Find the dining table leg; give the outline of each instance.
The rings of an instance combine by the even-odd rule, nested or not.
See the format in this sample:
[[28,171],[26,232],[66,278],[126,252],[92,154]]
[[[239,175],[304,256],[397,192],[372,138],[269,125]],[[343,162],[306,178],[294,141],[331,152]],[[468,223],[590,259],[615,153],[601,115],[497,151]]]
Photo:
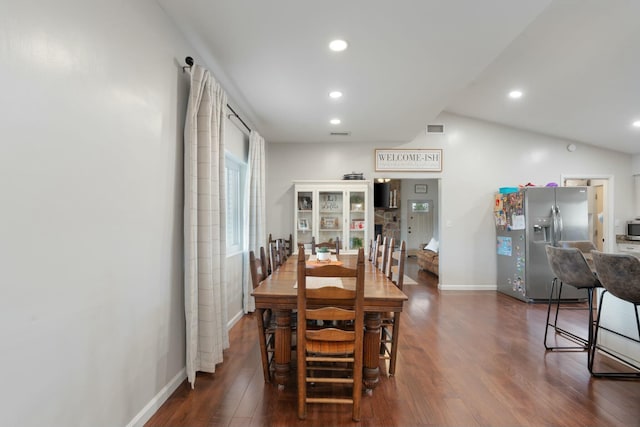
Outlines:
[[367,312],[365,315],[365,324],[364,341],[363,380],[365,388],[365,392],[370,395],[379,382],[379,359],[380,339],[381,317],[381,313],[377,312]]
[[275,313],[276,328],[275,333],[275,370],[274,377],[278,390],[283,390],[289,378],[291,357],[291,310],[287,310],[277,309]]

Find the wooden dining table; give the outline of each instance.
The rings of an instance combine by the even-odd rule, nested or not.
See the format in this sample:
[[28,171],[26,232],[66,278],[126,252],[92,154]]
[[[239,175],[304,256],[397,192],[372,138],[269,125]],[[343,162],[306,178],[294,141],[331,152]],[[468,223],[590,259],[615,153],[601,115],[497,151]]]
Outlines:
[[[292,312],[297,306],[297,254],[295,254],[257,286],[253,292],[257,314],[261,315],[264,310],[271,309],[275,316],[276,327],[275,334],[275,366],[274,379],[279,389],[283,389],[288,380],[291,369],[291,344],[292,340],[291,319]],[[369,261],[365,261],[365,290],[364,299],[365,319],[363,369],[363,383],[366,391],[371,394],[379,382],[380,372],[379,366],[381,313],[394,312],[399,313],[403,308],[403,304],[408,298],[400,289]],[[339,262],[348,267],[356,268],[357,255],[341,254],[336,257]],[[352,287],[356,287],[354,279]],[[345,287],[351,286],[347,283]]]

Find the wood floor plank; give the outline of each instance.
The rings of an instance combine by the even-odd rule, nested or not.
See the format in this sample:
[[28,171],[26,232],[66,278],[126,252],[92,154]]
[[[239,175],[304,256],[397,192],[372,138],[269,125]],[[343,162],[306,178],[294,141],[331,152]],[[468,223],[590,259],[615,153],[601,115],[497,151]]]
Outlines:
[[[183,383],[147,423],[147,427],[168,426],[330,426],[358,425],[365,426],[626,426],[640,424],[640,381],[623,381],[591,378],[587,370],[585,352],[546,352],[543,345],[546,304],[528,304],[501,294],[485,291],[438,291],[436,276],[418,269],[413,260],[407,263],[405,272],[419,284],[403,288],[409,297],[402,315],[399,351],[395,377],[386,377],[386,363],[381,360],[381,370],[385,373],[372,396],[365,395],[362,401],[361,422],[353,423],[349,406],[335,405],[309,405],[307,420],[298,421],[295,379],[293,375],[283,392],[263,381],[255,323],[252,315],[245,316],[230,331],[230,346],[215,374],[198,374],[195,390]],[[585,313],[576,310],[563,319],[568,328],[586,330]]]

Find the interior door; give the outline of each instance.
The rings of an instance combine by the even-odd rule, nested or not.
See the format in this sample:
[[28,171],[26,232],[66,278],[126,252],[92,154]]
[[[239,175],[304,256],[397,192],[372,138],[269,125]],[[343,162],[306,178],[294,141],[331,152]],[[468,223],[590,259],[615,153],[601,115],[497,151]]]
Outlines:
[[596,192],[596,212],[594,232],[594,241],[598,250],[599,251],[603,251],[604,233],[604,212],[605,208],[604,201],[604,191],[602,185],[595,186]]
[[423,247],[433,236],[433,202],[430,200],[408,200],[407,240],[407,255],[412,256],[416,255],[417,251]]

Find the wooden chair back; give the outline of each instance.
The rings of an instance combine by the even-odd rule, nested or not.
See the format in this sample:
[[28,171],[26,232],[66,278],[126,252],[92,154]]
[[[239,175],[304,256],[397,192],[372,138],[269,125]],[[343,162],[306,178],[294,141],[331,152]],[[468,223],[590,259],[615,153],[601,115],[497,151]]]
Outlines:
[[389,242],[390,239],[385,236],[382,240],[382,242],[377,251],[377,255],[376,266],[380,271],[385,272],[386,270],[387,258],[388,254]]
[[[364,317],[364,248],[358,250],[357,268],[350,268],[335,264],[320,266],[307,266],[304,250],[298,252],[297,275],[298,279],[297,302],[298,311],[297,354],[298,413],[300,419],[306,418],[306,407],[308,403],[344,403],[352,405],[352,419],[357,422],[360,417],[360,404],[362,387]],[[335,394],[340,388],[336,384],[351,385],[350,396],[339,396]],[[345,377],[336,377],[336,370],[345,364],[349,365]],[[355,286],[342,285],[344,279],[355,278]],[[312,321],[321,326],[308,326],[307,320]],[[308,387],[309,383],[314,383],[315,387]]]
[[265,254],[264,247],[260,247],[261,258],[256,258],[254,251],[249,251],[249,263],[253,289],[254,289],[268,276],[268,272],[266,262],[264,255]]
[[386,276],[389,276],[389,272],[392,254],[395,248],[395,239],[396,238],[392,237],[388,239],[388,245],[385,257],[383,269],[382,270]]
[[276,271],[283,262],[278,245],[276,241],[271,241],[269,244],[270,262],[271,272]]
[[284,243],[284,247],[286,254],[287,257],[289,257],[293,255],[293,241],[292,234],[290,234],[288,239],[284,239],[283,241]]
[[378,251],[381,244],[381,236],[382,235],[378,234],[373,242],[373,243],[369,257],[370,261],[377,267],[378,263],[377,264],[378,256]]
[[403,239],[397,249],[390,248],[389,252],[387,270],[387,277],[402,291],[403,285],[404,269],[406,257],[406,243]]

